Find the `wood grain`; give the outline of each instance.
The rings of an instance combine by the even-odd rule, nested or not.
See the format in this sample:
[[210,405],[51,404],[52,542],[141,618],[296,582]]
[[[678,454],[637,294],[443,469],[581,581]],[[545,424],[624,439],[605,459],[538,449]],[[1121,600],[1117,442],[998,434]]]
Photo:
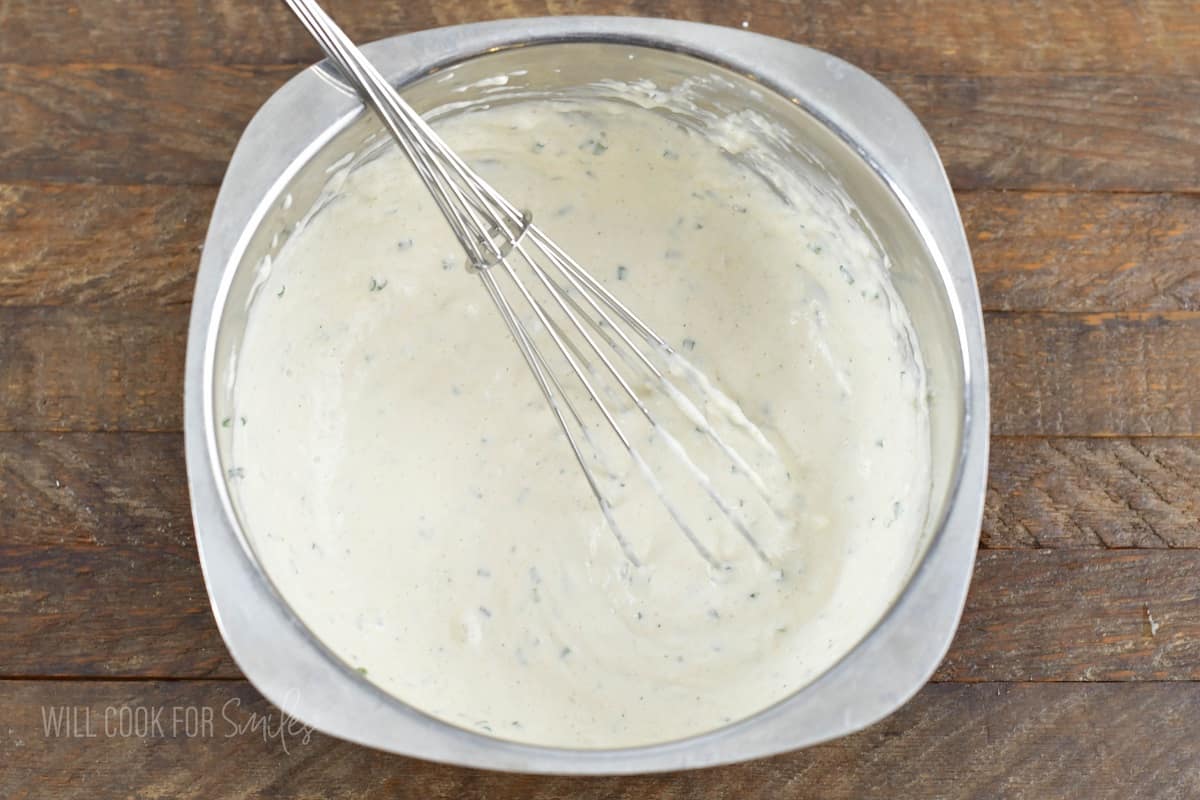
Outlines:
[[195,550],[187,489],[182,435],[176,433],[68,434],[42,433],[0,433],[0,527],[4,533],[0,543],[10,546],[53,549],[78,547],[85,552],[141,548],[194,560]]
[[[650,776],[592,778],[510,775],[436,765],[365,749],[315,733],[305,741],[306,730],[289,718],[283,738],[237,727],[267,721],[278,731],[282,716],[245,684],[8,682],[0,685],[0,758],[8,765],[0,774],[0,793],[11,800],[91,798],[105,796],[196,798],[235,797],[452,799],[518,797],[528,800],[636,798],[683,800],[700,797],[859,800],[990,798],[1119,798],[1123,800],[1182,800],[1200,795],[1200,748],[1192,723],[1200,714],[1200,685],[1025,684],[929,685],[898,713],[858,734],[810,749],[734,766]],[[149,728],[150,737],[105,735],[105,717],[119,721],[122,708],[160,709],[161,731]],[[80,731],[85,708],[91,715],[93,739],[46,735],[43,715],[55,707],[78,708]],[[187,709],[211,709],[211,735],[188,737],[184,722]]]
[[958,193],[957,197],[970,243],[983,305],[988,310],[1029,311],[1085,311],[1200,310],[1200,195],[1136,194],[1013,193],[984,191]]
[[[993,433],[1001,435],[1192,435],[1200,433],[1200,394],[1195,391],[1194,353],[1200,352],[1200,311],[1108,314],[986,314],[992,390]],[[158,308],[26,307],[0,306],[0,384],[7,398],[0,410],[0,430],[102,430],[151,431],[180,430],[182,406],[180,402],[188,309],[179,305]]]
[[176,552],[149,541],[138,547],[89,547],[83,545],[40,547],[0,544],[0,647],[5,655],[0,677],[103,675],[173,677],[238,676],[213,621],[194,548]]
[[[1025,193],[978,191],[957,194],[970,242],[984,307],[990,310],[1027,311],[1089,311],[1200,310],[1200,195]],[[215,190],[204,186],[40,184],[0,184],[0,305],[98,305],[179,304],[188,302]]]
[[1031,551],[995,550],[980,552],[966,607],[951,650],[937,672],[937,680],[1024,681],[1059,681],[1200,680],[1200,550],[1049,550]]
[[[1200,679],[1200,549],[1166,550],[1165,545],[1198,547],[1196,517],[1200,504],[1200,440],[1078,440],[1036,443],[1000,439],[994,451],[983,537],[1003,540],[1008,549],[981,552],[961,630],[938,677],[944,680],[1045,680]],[[192,541],[180,436],[174,434],[0,434],[0,531],[0,653],[0,677],[21,675],[156,677],[238,677],[210,617]],[[1047,542],[1018,538],[1017,530],[1043,535],[1069,550],[1035,550]],[[1153,523],[1156,536],[1132,543],[1121,537]],[[1112,508],[1099,505],[1090,516],[1080,509],[1100,495]],[[1100,549],[1131,544],[1159,548],[1134,551]],[[1115,529],[1115,541],[1103,541],[1089,525],[1105,533]],[[1039,494],[1027,487],[1039,481],[1050,488]],[[1058,459],[1049,459],[1038,444],[1049,447]]]
[[[892,73],[880,77],[910,104],[931,132],[956,189],[1200,191],[1200,78],[1097,75],[919,75]],[[0,181],[218,184],[239,134],[258,106],[295,71],[295,67],[199,66],[180,69],[82,64],[42,66],[0,65]]]
[[188,308],[177,306],[132,309],[73,307],[3,307],[0,312],[0,389],[6,398],[0,408],[0,430],[178,430],[181,424],[183,374]]
[[[329,2],[329,10],[356,40],[368,40],[431,27],[505,17],[575,14],[616,14],[679,18],[737,27],[746,21],[750,30],[789,39],[832,52],[872,70],[942,70],[946,72],[1027,71],[1195,74],[1200,68],[1200,7],[1193,2],[1096,0],[1069,3],[964,4],[941,0],[914,4],[893,0],[862,5],[826,0],[780,2],[651,0],[507,0],[501,3],[387,1]],[[152,63],[166,65],[225,63],[306,63],[318,59],[318,52],[280,4],[203,0],[191,3],[147,0],[114,11],[111,3],[58,0],[10,0],[5,5],[5,36],[0,41],[0,62],[53,63],[63,60]]]
[[0,304],[19,305],[101,304],[106,305],[167,305],[189,303],[207,222],[217,192],[212,188],[184,186],[115,186],[0,184]]
[[[1166,80],[1147,76],[1006,75],[997,77],[884,75],[879,77],[910,106],[930,132],[955,189],[990,189],[1196,191],[1200,178],[1200,149],[1195,146],[1200,126],[1200,79]],[[1188,176],[1170,174],[1182,169]]]
[[1157,548],[1200,547],[1200,439],[1159,439],[1017,438],[999,437],[992,444],[981,544],[989,548]]
[[17,181],[33,180],[110,183],[218,184],[240,133],[262,101],[297,70],[293,67],[237,67],[201,66],[176,70],[139,66],[69,64],[50,67],[32,67],[0,63],[0,180]]
[[998,435],[1060,435],[1064,436],[1145,435],[1193,435],[1200,423],[1200,394],[1196,390],[1195,353],[1200,352],[1200,313],[1179,311],[1158,313],[1037,314],[993,312],[985,315],[991,389],[992,433]]
[[39,434],[2,434],[0,442],[0,592],[0,652],[5,653],[0,675],[146,674],[164,676],[238,675],[213,622],[198,564],[189,513],[181,436],[173,434],[71,435]]

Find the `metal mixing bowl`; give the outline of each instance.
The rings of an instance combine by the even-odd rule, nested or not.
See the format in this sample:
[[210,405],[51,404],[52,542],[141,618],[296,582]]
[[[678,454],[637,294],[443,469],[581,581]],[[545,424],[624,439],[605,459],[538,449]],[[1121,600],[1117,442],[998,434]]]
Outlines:
[[[229,650],[247,677],[265,696],[293,716],[329,734],[390,751],[470,766],[537,772],[628,773],[712,765],[778,753],[856,731],[895,710],[919,689],[944,655],[960,615],[974,559],[985,488],[988,416],[986,367],[980,304],[965,236],[947,179],[930,139],[910,111],[881,84],[840,59],[794,44],[736,30],[673,21],[618,18],[546,18],[461,26],[401,36],[368,45],[365,52],[423,113],[453,100],[498,102],[504,97],[566,90],[598,79],[649,80],[666,89],[698,73],[722,75],[696,101],[715,110],[753,109],[782,125],[801,146],[797,162],[834,176],[893,261],[893,279],[916,327],[929,375],[934,476],[930,530],[908,584],[878,625],[841,661],[812,683],[767,710],[709,733],[660,745],[604,750],[557,749],[508,742],[435,719],[377,689],[309,633],[261,569],[229,498],[222,467],[229,443],[218,421],[226,416],[236,356],[263,258],[274,253],[326,183],[329,167],[378,140],[380,125],[328,68],[318,64],[290,80],[257,113],[237,146],[214,209],[197,280],[187,352],[185,403],[187,465],[198,548],[214,613]],[[498,74],[511,75],[505,87],[477,83]]]

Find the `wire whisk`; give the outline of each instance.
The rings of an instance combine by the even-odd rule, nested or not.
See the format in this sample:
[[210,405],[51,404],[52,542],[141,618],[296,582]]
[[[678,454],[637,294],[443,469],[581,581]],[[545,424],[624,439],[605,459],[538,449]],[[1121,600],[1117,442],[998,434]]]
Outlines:
[[[535,224],[531,213],[518,208],[480,177],[399,95],[315,1],[285,0],[339,71],[377,113],[430,192],[507,327],[565,437],[625,557],[636,567],[643,561],[622,531],[613,501],[636,473],[697,554],[716,570],[730,568],[714,547],[723,534],[711,532],[714,526],[737,533],[764,565],[771,562],[759,536],[764,520],[777,527],[788,524],[788,499],[778,488],[791,480],[771,441],[727,397]],[[683,438],[700,439],[715,458],[698,459]],[[614,451],[625,454],[625,469],[614,466]],[[708,504],[706,510],[695,509],[696,496]]]

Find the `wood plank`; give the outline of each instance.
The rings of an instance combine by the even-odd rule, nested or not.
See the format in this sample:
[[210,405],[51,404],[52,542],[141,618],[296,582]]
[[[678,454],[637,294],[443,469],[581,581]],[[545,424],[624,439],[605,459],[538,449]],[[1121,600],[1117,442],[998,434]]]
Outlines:
[[172,558],[196,560],[186,480],[182,434],[174,433],[0,433],[0,527],[0,544],[19,547],[80,548],[87,553],[108,548],[116,550],[144,547]]
[[[907,103],[927,127],[945,163],[952,185],[957,189],[988,189],[1194,191],[1200,188],[1200,149],[1195,146],[1200,125],[1200,79],[1166,79],[1146,76],[1076,75],[1009,75],[994,77],[881,75],[881,79]],[[1188,176],[1171,173],[1182,169]]]
[[190,517],[181,437],[176,434],[0,434],[0,589],[0,652],[5,653],[0,675],[134,675],[239,676],[212,619],[196,553]]
[[939,681],[1063,681],[1200,680],[1200,550],[1043,550],[1033,551],[993,550],[980,552],[966,607],[951,650],[935,675]]
[[985,192],[959,192],[957,197],[970,243],[984,307],[990,310],[1029,311],[1085,311],[1200,310],[1200,195],[1163,195]]
[[[1087,797],[1144,800],[1193,797],[1200,793],[1200,744],[1190,723],[1200,715],[1200,684],[930,685],[894,715],[858,734],[810,749],[734,766],[659,775],[599,778],[540,777],[469,770],[388,755],[314,733],[305,741],[305,729],[290,718],[283,737],[238,728],[266,720],[278,727],[282,715],[246,685],[201,683],[0,682],[0,756],[7,766],[0,774],[0,793],[13,800],[52,796],[65,800],[103,796],[198,798],[225,797],[436,798],[659,798],[822,798],[828,800]],[[90,715],[94,739],[47,735],[43,716],[55,707],[78,710],[80,731],[85,709]],[[106,736],[104,716],[111,722],[137,709],[160,710],[161,731],[148,727],[148,736]],[[187,736],[186,709],[212,714],[213,725]],[[181,725],[172,725],[177,708]]]
[[1128,439],[1024,438],[998,437],[992,443],[981,544],[989,548],[1161,548],[1200,547],[1200,439]]
[[[1052,459],[1034,442],[1000,440],[995,448],[984,535],[1014,549],[981,552],[962,627],[938,678],[948,680],[1059,680],[1200,679],[1200,549],[1166,550],[1164,544],[1198,546],[1200,439],[1143,442],[1094,440],[1049,443]],[[173,434],[0,434],[0,532],[0,653],[0,676],[27,675],[156,677],[238,677],[211,619],[191,535],[180,436]],[[1159,538],[1099,537],[1154,524]],[[1101,523],[1107,507],[1087,508],[1096,496],[1106,497],[1114,516]],[[1160,549],[1129,551],[1098,548],[1143,544]],[[1079,550],[1029,550],[1049,543]],[[1021,539],[1014,531],[1031,531],[1045,539]],[[1028,488],[1030,481],[1049,487],[1041,494]]]
[[995,312],[984,314],[990,371],[993,434],[1074,436],[1123,435],[1192,435],[1200,432],[1200,403],[1194,354],[1200,351],[1200,312],[1181,311],[1157,313],[1041,314]]
[[242,129],[262,102],[298,69],[294,67],[199,67],[174,70],[142,66],[98,65],[25,66],[0,64],[0,181],[44,180],[49,181],[112,183],[218,184]]
[[177,430],[181,427],[183,374],[188,306],[136,309],[71,307],[5,307],[0,310],[0,388],[6,399],[0,407],[0,430],[62,429],[91,430]]
[[208,187],[54,185],[0,184],[0,304],[17,305],[102,304],[179,304],[189,302],[203,239],[216,192]]
[[226,650],[213,620],[193,546],[172,552],[173,546],[147,538],[140,546],[102,547],[81,545],[32,547],[0,543],[0,651],[6,654],[0,676],[88,676],[219,677],[239,674]]
[[[880,77],[910,104],[931,131],[956,189],[1200,191],[1200,78],[1127,75],[922,75],[890,72]],[[0,181],[218,184],[240,131],[258,106],[296,70],[290,66],[189,67],[176,70],[158,67],[75,64],[46,66],[0,65]]]
[[[992,389],[993,433],[1000,435],[1130,435],[1185,436],[1200,433],[1200,404],[1193,354],[1200,351],[1200,311],[1108,314],[1018,314],[999,312],[986,314]],[[188,309],[182,305],[154,308],[0,306],[0,385],[7,400],[0,409],[0,430],[180,430],[181,392]]]
[[[1200,195],[967,192],[957,194],[971,244],[984,307],[990,310],[1031,311],[1089,311],[1200,310]],[[208,186],[0,184],[0,305],[141,304],[169,305],[188,302],[215,190]]]
[[[840,55],[868,69],[961,72],[1008,71],[1193,73],[1200,69],[1200,7],[1193,2],[1096,0],[1066,4],[961,4],[943,0],[913,4],[895,0],[858,5],[831,0],[727,3],[716,0],[548,0],[510,0],[502,4],[382,0],[368,4],[330,3],[331,10],[354,38],[365,41],[414,30],[493,18],[569,14],[617,14],[680,18],[736,27],[747,21],[750,30],[797,41]],[[5,37],[0,40],[0,61],[32,63],[121,60],[168,65],[223,63],[297,63],[317,60],[317,50],[279,4],[248,4],[211,0],[182,4],[164,0],[148,0],[116,10],[111,2],[72,3],[65,0],[10,0],[5,7]]]

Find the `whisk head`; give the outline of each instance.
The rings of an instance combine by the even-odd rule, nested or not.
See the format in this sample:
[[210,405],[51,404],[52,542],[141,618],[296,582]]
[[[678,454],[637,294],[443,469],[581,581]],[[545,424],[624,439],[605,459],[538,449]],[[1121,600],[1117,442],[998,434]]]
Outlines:
[[426,185],[502,317],[561,428],[612,531],[629,562],[637,566],[654,541],[633,542],[626,531],[657,531],[655,516],[678,529],[713,570],[726,570],[731,539],[769,565],[772,542],[786,542],[798,497],[787,465],[791,463],[739,407],[538,227],[530,214],[511,203],[472,170],[392,88],[325,13],[310,0],[287,0],[332,61],[378,113]]
[[732,533],[764,563],[771,562],[766,545],[785,533],[791,521],[792,477],[774,445],[732,400],[525,216],[525,226],[511,242],[505,255],[493,263],[473,265],[519,348],[561,428],[608,523],[627,559],[636,566],[643,560],[626,531],[653,528],[655,517],[680,531],[698,555],[717,571],[730,568],[724,556]]

